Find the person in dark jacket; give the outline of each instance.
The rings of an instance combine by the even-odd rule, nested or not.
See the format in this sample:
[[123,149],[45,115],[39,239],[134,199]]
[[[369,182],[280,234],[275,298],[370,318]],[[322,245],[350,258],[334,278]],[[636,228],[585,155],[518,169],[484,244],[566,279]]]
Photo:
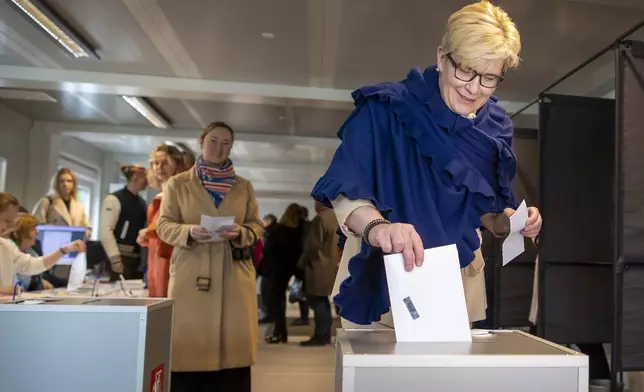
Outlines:
[[146,227],[146,203],[138,193],[147,188],[147,171],[144,167],[137,165],[127,165],[120,169],[127,181],[126,187],[106,197],[103,201],[99,233],[100,241],[109,259],[111,266],[112,275],[123,274],[125,279],[142,279],[144,273],[138,269],[141,263],[141,246],[136,242],[140,230]]
[[[301,298],[303,299],[297,300],[298,304],[300,315],[301,316],[292,323],[293,326],[298,326],[309,325],[309,310],[310,308],[306,298]],[[300,224],[302,237],[301,236],[302,245],[303,247],[305,242],[308,229],[311,223],[309,220],[309,209],[303,206],[300,206],[301,212]],[[304,276],[302,271],[297,268],[294,274],[295,278],[300,280],[300,281],[304,282]]]
[[[270,283],[264,278],[262,268],[262,263],[261,261],[255,264],[256,268],[257,280],[259,288],[258,297],[258,318],[259,323],[270,323],[273,321],[270,317],[268,310],[268,303],[271,295],[270,292]],[[268,214],[263,218],[264,230],[264,234],[261,240],[261,258],[263,262],[264,255],[264,246],[269,235],[273,230],[277,224],[277,217],[272,214]],[[271,333],[270,330],[267,335]]]
[[288,338],[286,323],[286,292],[289,280],[295,272],[298,260],[302,252],[301,231],[300,219],[301,215],[301,208],[296,204],[290,204],[278,223],[267,237],[263,253],[262,270],[263,275],[270,287],[270,297],[267,302],[269,315],[274,324],[272,332],[265,337],[267,343],[286,343]]

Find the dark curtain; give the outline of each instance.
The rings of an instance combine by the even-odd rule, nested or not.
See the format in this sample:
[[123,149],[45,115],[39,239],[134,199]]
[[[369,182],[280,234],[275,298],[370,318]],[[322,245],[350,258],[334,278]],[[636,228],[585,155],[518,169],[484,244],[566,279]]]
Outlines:
[[573,96],[545,95],[540,106],[540,201],[544,224],[540,235],[539,264],[539,308],[538,331],[540,336],[558,343],[599,343],[612,341],[613,327],[613,275],[612,271],[614,206],[613,196],[615,159],[615,100]]
[[632,40],[630,48],[622,52],[618,68],[618,106],[619,167],[620,172],[618,190],[618,257],[623,260],[617,267],[618,296],[621,300],[618,306],[619,339],[617,340],[621,354],[619,367],[624,370],[644,370],[644,364],[644,43]]

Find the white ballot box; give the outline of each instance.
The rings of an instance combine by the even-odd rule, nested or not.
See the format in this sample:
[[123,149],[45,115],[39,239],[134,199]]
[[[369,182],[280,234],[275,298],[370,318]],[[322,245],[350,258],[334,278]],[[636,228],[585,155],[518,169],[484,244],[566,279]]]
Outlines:
[[335,392],[423,391],[450,392],[472,391],[481,392],[588,392],[588,356],[519,331],[496,331],[480,336],[473,336],[472,343],[417,343],[397,342],[393,330],[362,329],[338,330],[336,342],[335,367]]
[[29,299],[22,302],[0,304],[0,391],[7,391],[98,392],[168,392],[171,367],[170,360],[173,313],[173,301],[167,299],[133,298],[59,297],[42,300]]

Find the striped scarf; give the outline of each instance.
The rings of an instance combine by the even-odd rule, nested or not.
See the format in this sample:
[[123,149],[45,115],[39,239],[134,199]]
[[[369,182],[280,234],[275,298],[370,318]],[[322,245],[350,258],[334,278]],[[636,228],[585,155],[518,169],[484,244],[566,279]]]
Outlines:
[[205,189],[206,189],[215,202],[217,209],[234,184],[236,180],[235,172],[234,171],[232,162],[229,158],[221,167],[215,167],[204,160],[200,155],[195,166],[196,173]]

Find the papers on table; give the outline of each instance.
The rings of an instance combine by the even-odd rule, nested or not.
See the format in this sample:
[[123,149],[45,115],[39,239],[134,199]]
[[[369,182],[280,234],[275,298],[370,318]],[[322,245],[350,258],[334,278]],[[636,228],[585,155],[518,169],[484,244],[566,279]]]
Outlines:
[[234,217],[217,217],[202,215],[201,220],[200,226],[208,230],[213,236],[212,241],[214,242],[223,241],[224,239],[219,235],[224,231],[234,225]]
[[516,211],[510,218],[510,234],[505,240],[502,246],[503,262],[503,266],[507,265],[509,262],[513,260],[525,251],[524,236],[520,233],[525,227],[528,216],[528,212],[525,200],[524,199]]
[[73,292],[81,288],[84,282],[87,270],[86,253],[78,253],[74,260],[72,261],[71,266],[67,287],[67,291]]
[[420,267],[415,267],[410,273],[404,270],[403,258],[401,254],[386,255],[384,260],[397,342],[471,342],[471,336],[457,248],[454,244],[425,250],[424,264]]

